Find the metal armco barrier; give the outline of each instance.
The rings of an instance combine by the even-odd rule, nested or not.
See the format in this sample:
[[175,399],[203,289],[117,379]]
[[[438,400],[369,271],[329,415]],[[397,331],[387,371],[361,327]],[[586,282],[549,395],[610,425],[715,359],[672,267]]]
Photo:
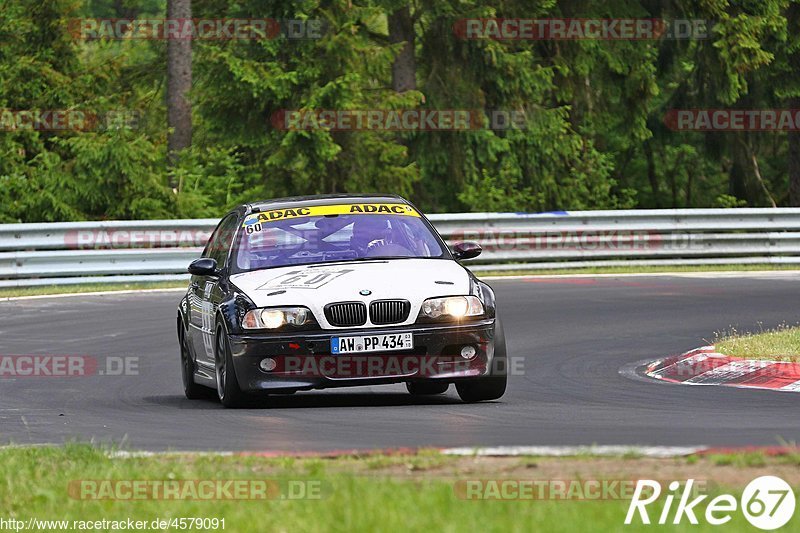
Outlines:
[[[636,265],[800,264],[800,208],[746,208],[742,209],[686,209],[664,210],[586,211],[542,213],[475,213],[430,215],[430,219],[449,243],[461,240],[475,240],[485,248],[480,257],[467,263],[473,271],[570,268]],[[182,220],[80,222],[0,225],[0,287],[128,281],[158,281],[187,279],[186,267],[201,251],[216,223],[216,219]]]

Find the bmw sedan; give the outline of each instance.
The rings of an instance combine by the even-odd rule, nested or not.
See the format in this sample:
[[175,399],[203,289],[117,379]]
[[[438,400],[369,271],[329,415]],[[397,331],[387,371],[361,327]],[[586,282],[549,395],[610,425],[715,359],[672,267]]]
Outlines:
[[177,327],[185,395],[192,400],[215,393],[226,408],[244,405],[253,397],[335,387],[404,383],[411,395],[443,394],[453,383],[462,401],[471,402],[499,399],[506,391],[507,359],[503,327],[497,315],[494,291],[459,263],[482,253],[478,243],[456,241],[450,249],[424,215],[405,199],[391,195],[326,195],[278,199],[239,206],[220,220],[201,256],[189,266],[192,281],[178,308]]

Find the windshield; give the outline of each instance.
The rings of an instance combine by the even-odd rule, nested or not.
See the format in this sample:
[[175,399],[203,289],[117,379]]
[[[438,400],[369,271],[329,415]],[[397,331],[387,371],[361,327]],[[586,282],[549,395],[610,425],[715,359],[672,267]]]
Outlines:
[[445,253],[439,241],[415,209],[405,204],[346,204],[282,209],[253,214],[245,218],[238,245],[236,264],[238,272],[285,266],[352,260],[388,258],[442,258]]

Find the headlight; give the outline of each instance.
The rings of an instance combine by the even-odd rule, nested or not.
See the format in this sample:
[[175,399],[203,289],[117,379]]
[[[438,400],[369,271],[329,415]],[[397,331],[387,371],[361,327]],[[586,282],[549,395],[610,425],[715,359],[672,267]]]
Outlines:
[[439,319],[458,319],[469,317],[480,316],[484,314],[484,309],[482,303],[478,297],[474,296],[457,296],[453,297],[435,298],[426,300],[422,305],[419,317],[436,320]]
[[302,307],[282,307],[280,308],[272,308],[254,309],[247,312],[244,317],[242,323],[242,327],[247,330],[258,329],[277,329],[286,325],[291,326],[302,326],[314,322],[313,316],[309,309]]

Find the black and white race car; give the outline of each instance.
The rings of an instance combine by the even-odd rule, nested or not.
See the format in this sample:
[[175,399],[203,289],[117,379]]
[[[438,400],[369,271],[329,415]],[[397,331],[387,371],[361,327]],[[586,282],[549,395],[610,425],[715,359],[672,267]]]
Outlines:
[[481,246],[470,242],[455,243],[451,251],[429,222],[412,204],[400,197],[387,195],[328,195],[279,199],[243,205],[228,213],[215,229],[200,258],[190,264],[191,283],[178,308],[177,328],[185,393],[189,399],[204,397],[214,388],[223,406],[240,406],[257,393],[290,393],[300,390],[405,382],[411,395],[442,394],[452,382],[464,402],[499,399],[505,392],[507,375],[505,337],[496,310],[494,291],[457,262],[480,255]]

